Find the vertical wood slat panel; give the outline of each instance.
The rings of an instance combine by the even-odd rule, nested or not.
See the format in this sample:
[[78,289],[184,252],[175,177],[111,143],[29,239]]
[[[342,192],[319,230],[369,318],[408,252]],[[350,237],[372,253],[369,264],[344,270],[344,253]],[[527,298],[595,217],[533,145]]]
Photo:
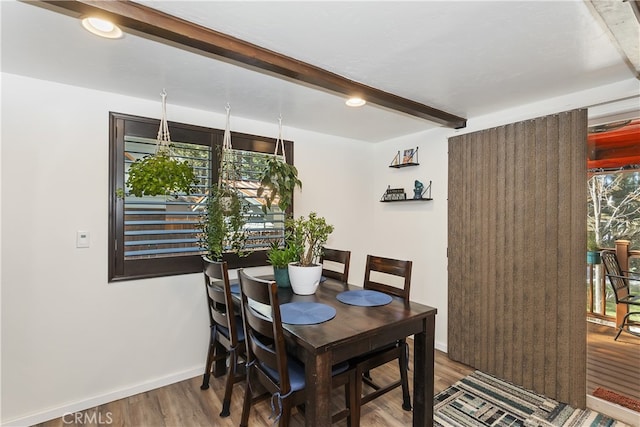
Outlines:
[[514,240],[514,251],[511,259],[504,262],[512,262],[514,269],[514,280],[511,284],[513,291],[512,303],[514,308],[514,318],[504,320],[512,322],[513,328],[513,346],[511,350],[513,354],[512,362],[513,366],[513,375],[512,379],[515,383],[523,385],[523,371],[524,327],[523,322],[527,320],[522,317],[523,301],[523,288],[525,281],[521,256],[525,247],[523,232],[525,224],[525,200],[527,193],[523,191],[525,179],[525,166],[528,161],[524,145],[524,123],[520,122],[515,124],[514,134],[515,148],[515,166],[513,182],[513,189],[515,213],[513,234]]
[[461,243],[447,246],[449,283],[448,290],[448,305],[447,310],[449,319],[458,319],[454,322],[448,321],[447,334],[448,342],[458,342],[457,347],[448,349],[450,355],[460,360],[465,359],[464,348],[465,338],[462,333],[465,324],[459,316],[462,311],[461,296],[459,289],[462,283],[461,276],[466,268],[465,262],[462,256],[462,250],[465,246],[463,230],[465,208],[463,204],[466,199],[464,192],[466,188],[463,175],[465,170],[467,170],[466,157],[463,150],[468,144],[463,143],[465,139],[463,134],[457,144],[452,139],[448,143],[448,223],[448,243],[456,240]]
[[584,294],[584,258],[586,219],[586,111],[580,110],[451,138],[449,142],[449,357],[567,403],[581,407],[585,406],[586,352],[586,333],[583,298],[576,303],[572,296]]
[[[586,366],[586,330],[585,311],[586,303],[585,280],[586,222],[587,202],[586,193],[587,171],[586,161],[587,157],[587,110],[575,111],[570,112],[572,119],[572,135],[571,139],[573,179],[572,184],[572,226],[571,235],[576,238],[570,238],[572,258],[572,276],[570,282],[572,299],[576,302],[570,304],[572,312],[571,321],[571,361],[579,366]],[[573,406],[582,407],[586,406],[586,368],[571,375],[570,397],[568,402]]]
[[523,334],[522,359],[522,385],[529,389],[533,389],[533,361],[534,353],[539,351],[534,340],[534,330],[540,326],[536,320],[534,309],[544,301],[537,301],[533,298],[538,282],[533,266],[539,233],[536,229],[535,210],[535,189],[538,184],[538,176],[536,168],[535,147],[535,129],[533,120],[528,120],[523,123],[524,165],[525,177],[521,187],[515,190],[524,195],[523,232],[522,245],[517,262],[521,266],[523,277],[517,286],[522,290],[522,314]]
[[505,367],[504,378],[514,378],[514,355],[509,345],[514,346],[513,338],[515,335],[514,323],[511,319],[517,318],[514,302],[514,288],[513,283],[516,283],[515,268],[513,262],[508,262],[515,252],[515,241],[514,237],[516,228],[516,219],[515,204],[513,201],[515,197],[514,186],[511,184],[514,180],[516,168],[516,152],[515,125],[512,124],[505,127],[505,137],[506,159],[508,168],[506,172],[507,182],[505,189],[505,216],[506,220],[505,225],[506,251],[505,249],[506,257],[502,260],[505,271],[505,301],[506,309],[501,320],[506,324],[505,339],[507,346],[505,349]]
[[[463,265],[464,270],[460,276],[461,282],[459,285],[458,300],[463,301],[465,305],[469,303],[469,293],[464,292],[463,284],[469,279],[468,275],[471,268],[471,260],[464,256],[463,250],[459,250],[458,259],[464,260]],[[468,349],[472,348],[474,344],[470,338],[468,329],[463,326],[469,324],[469,312],[461,308],[459,311],[458,316],[464,323],[460,329],[459,333],[465,340],[465,346],[462,348],[464,356],[468,359],[470,355]],[[467,143],[465,147],[464,160],[463,183],[469,180],[468,176],[472,171],[471,167],[472,157],[471,149],[473,144]],[[470,216],[472,196],[470,187],[464,190],[465,204],[462,206],[463,210],[465,224],[470,224],[471,220],[471,214]],[[472,245],[473,243],[470,239],[469,232],[469,228],[463,228],[463,239],[466,245]]]
[[507,255],[507,239],[509,234],[506,229],[508,218],[505,211],[506,183],[507,179],[507,160],[506,137],[505,128],[496,128],[495,144],[496,156],[496,173],[495,216],[496,220],[495,257],[495,281],[496,285],[495,298],[496,302],[495,309],[496,314],[495,323],[496,336],[495,349],[495,365],[492,370],[499,376],[504,376],[505,352],[512,339],[506,333],[507,329],[502,318],[509,305],[505,303],[506,293],[505,279],[506,273],[504,260]]
[[[463,198],[457,193],[462,190],[459,185],[461,180],[459,175],[462,168],[462,159],[461,150],[456,149],[452,149],[453,141],[448,141],[448,180],[447,195],[448,222],[447,237],[449,243],[455,238],[461,239],[461,235],[460,226],[462,222],[460,217],[461,209],[458,204]],[[447,314],[449,319],[454,318],[457,313],[454,311],[457,304],[453,304],[454,299],[457,298],[457,287],[460,282],[459,276],[460,268],[453,269],[451,268],[454,263],[462,263],[462,260],[457,258],[457,251],[463,244],[452,246],[447,245],[447,263],[448,285]],[[460,341],[458,330],[461,326],[461,322],[447,322],[447,342]],[[456,346],[459,350],[460,345]]]
[[558,198],[559,172],[560,166],[557,155],[558,127],[558,116],[550,116],[545,120],[547,145],[546,149],[547,179],[545,203],[546,249],[547,266],[545,272],[545,297],[544,311],[547,322],[545,330],[544,390],[545,395],[555,395],[555,389],[557,370],[557,334],[554,326],[557,322],[557,315],[558,307],[562,305],[559,301],[557,293],[558,271],[558,242],[559,238],[558,219]]
[[[534,217],[534,230],[546,230],[546,207],[544,202],[546,198],[546,189],[548,185],[547,163],[546,159],[547,155],[546,147],[548,146],[545,119],[538,119],[533,123],[535,135],[535,157],[536,183],[534,191],[535,196]],[[546,279],[545,275],[546,267],[546,249],[548,245],[546,232],[538,232],[536,236],[533,264],[533,269],[536,280],[532,292],[532,300],[536,310],[547,305],[546,294]],[[547,322],[545,323],[534,328],[533,339],[535,347],[541,350],[533,352],[533,364],[532,368],[533,382],[532,388],[539,390],[545,390],[545,377],[536,373],[545,372],[545,356],[548,350],[545,346],[545,338]],[[541,301],[545,303],[539,305]]]
[[497,228],[499,221],[499,217],[498,210],[495,208],[497,204],[498,180],[498,152],[496,144],[491,143],[497,139],[498,129],[492,129],[485,142],[487,152],[489,153],[488,176],[487,184],[489,188],[489,197],[487,197],[487,210],[489,213],[487,228],[489,235],[487,242],[487,278],[490,287],[487,296],[488,303],[487,308],[489,319],[487,331],[489,335],[487,339],[486,354],[488,369],[495,372],[496,366],[496,359],[495,355],[498,341],[497,328],[497,296],[500,294],[498,281],[494,279],[497,275],[496,265],[497,253],[497,241],[498,237]]
[[[463,301],[463,305],[468,304],[468,294],[464,292],[463,284],[468,280],[468,273],[471,267],[469,259],[465,257],[461,247],[459,248],[458,259],[463,261],[463,270],[459,276],[461,281],[458,285],[458,301]],[[470,358],[467,349],[473,347],[473,343],[470,340],[468,329],[463,326],[469,323],[468,312],[460,308],[457,313],[457,317],[463,322],[458,332],[460,336],[464,338],[466,344],[461,349],[465,358]],[[471,164],[472,156],[470,152],[473,145],[468,143],[463,147],[467,150],[463,153],[464,163],[462,174],[462,182],[468,181],[468,175],[471,171]],[[465,188],[463,194],[465,198],[463,206],[459,206],[464,210],[460,213],[464,215],[464,224],[469,224],[471,219],[470,215],[471,205],[471,195],[470,188]],[[462,227],[462,238],[466,245],[471,245],[470,237],[468,228]]]
[[[569,236],[571,232],[571,207],[570,198],[572,177],[569,124],[563,116],[558,122],[558,159],[560,167],[559,172],[559,181],[558,220],[559,236]],[[558,314],[556,328],[557,340],[557,363],[559,367],[567,366],[570,362],[571,351],[570,347],[571,339],[570,329],[565,326],[570,324],[569,304],[561,304]],[[558,243],[558,259],[557,296],[559,302],[569,302],[571,297],[569,284],[570,276],[571,254],[567,248],[568,238],[559,238]],[[564,402],[568,401],[569,395],[570,373],[568,369],[557,369],[556,393],[557,399]]]
[[[468,231],[471,239],[471,247],[476,252],[475,256],[470,257],[470,267],[467,273],[467,281],[477,281],[482,280],[481,263],[481,254],[479,254],[480,230],[481,221],[480,214],[480,206],[483,190],[482,185],[480,185],[471,193],[470,218],[471,227]],[[482,152],[480,145],[481,143],[481,134],[472,135],[470,171],[470,178],[473,182],[480,183],[482,170],[478,166],[480,165]],[[472,337],[473,345],[469,350],[473,356],[474,365],[482,366],[480,357],[483,329],[483,327],[478,327]],[[467,302],[473,304],[481,304],[480,300],[481,294],[478,286],[473,286],[470,292],[465,292],[472,297]],[[483,319],[477,318],[468,325],[474,324],[481,325]]]
[[476,216],[477,220],[478,240],[479,270],[481,281],[486,286],[476,288],[481,306],[486,307],[486,315],[480,318],[480,324],[481,332],[479,333],[480,349],[478,353],[480,366],[483,366],[489,369],[489,352],[492,347],[490,340],[491,316],[491,311],[489,308],[489,298],[493,296],[493,285],[488,279],[488,275],[489,253],[490,249],[489,242],[489,223],[490,211],[488,208],[488,202],[491,185],[489,182],[490,162],[489,156],[490,152],[489,148],[490,144],[489,137],[491,135],[487,132],[479,135],[479,151],[477,159],[485,167],[478,167],[479,171],[480,184],[483,190],[479,191],[478,209]]

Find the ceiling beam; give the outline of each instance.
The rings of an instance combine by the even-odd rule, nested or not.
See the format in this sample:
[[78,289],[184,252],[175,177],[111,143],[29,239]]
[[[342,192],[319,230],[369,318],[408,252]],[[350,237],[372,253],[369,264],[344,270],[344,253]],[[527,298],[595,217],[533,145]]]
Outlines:
[[640,79],[640,25],[640,12],[637,0],[610,1],[594,0],[588,0],[586,3],[589,8],[596,19],[605,30],[614,44],[637,79]]
[[162,42],[184,49],[204,54],[210,54],[230,60],[238,64],[283,78],[350,97],[358,96],[373,104],[434,122],[444,126],[458,129],[466,127],[466,119],[440,110],[354,81],[312,65],[247,42],[142,5],[128,1],[102,1],[80,0],[71,1],[49,0],[28,3],[52,6],[56,10],[79,17],[89,15],[105,18],[120,26]]

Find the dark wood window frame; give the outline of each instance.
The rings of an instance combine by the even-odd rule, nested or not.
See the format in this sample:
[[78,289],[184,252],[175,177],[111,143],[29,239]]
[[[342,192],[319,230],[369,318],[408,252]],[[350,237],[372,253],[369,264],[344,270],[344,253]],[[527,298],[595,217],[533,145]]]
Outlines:
[[[117,196],[117,189],[124,189],[124,134],[150,138],[156,138],[160,120],[119,113],[109,112],[109,205],[108,256],[109,260],[108,277],[109,282],[186,274],[202,271],[202,262],[201,255],[196,255],[129,260],[124,260],[124,200]],[[215,148],[222,145],[224,130],[173,122],[168,122],[172,140],[210,146],[213,153],[219,152]],[[272,154],[275,150],[276,139],[248,134],[232,132],[232,144],[235,149]],[[238,268],[267,265],[266,250],[258,250],[245,257],[239,257],[235,254],[229,253],[223,256],[228,263],[230,268]],[[293,141],[284,141],[287,162],[293,165]],[[287,214],[293,213],[293,203],[288,209]],[[216,174],[218,169],[211,167],[212,174]],[[217,176],[212,176],[213,182],[217,182]],[[214,156],[212,163],[216,161]]]

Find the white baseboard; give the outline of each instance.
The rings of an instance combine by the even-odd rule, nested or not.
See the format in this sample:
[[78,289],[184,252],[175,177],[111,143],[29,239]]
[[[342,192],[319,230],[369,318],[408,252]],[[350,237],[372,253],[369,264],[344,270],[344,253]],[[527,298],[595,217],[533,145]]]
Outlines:
[[67,404],[31,415],[2,422],[2,426],[11,427],[20,427],[29,426],[65,416],[71,417],[70,414],[88,409],[117,400],[189,379],[203,374],[204,365],[150,381],[133,385],[129,387]]
[[435,347],[436,349],[448,354],[448,349],[447,345],[441,342],[437,342],[436,340],[435,345]]
[[627,424],[632,427],[640,427],[640,413],[631,410],[627,408],[587,394],[587,408],[605,415]]

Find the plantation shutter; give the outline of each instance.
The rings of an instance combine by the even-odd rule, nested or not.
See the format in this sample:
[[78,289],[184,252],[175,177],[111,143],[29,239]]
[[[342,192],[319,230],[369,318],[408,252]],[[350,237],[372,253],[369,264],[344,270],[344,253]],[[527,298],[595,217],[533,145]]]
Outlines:
[[262,207],[265,199],[257,197],[257,192],[260,185],[260,178],[268,159],[272,154],[237,149],[233,149],[233,164],[239,175],[236,182],[228,182],[229,187],[235,189],[250,206],[247,219],[246,228],[249,234],[245,248],[251,250],[268,249],[272,242],[281,241],[284,237],[284,224],[285,214],[275,205],[264,214]]
[[[205,196],[211,182],[212,148],[208,146],[173,141],[173,153],[179,161],[189,161],[193,166],[199,183],[191,194],[184,194],[135,197],[127,194],[124,200],[124,260],[145,258],[182,256],[201,253],[198,236],[198,223],[203,211]],[[153,139],[125,135],[125,183],[128,176],[128,168],[136,160],[155,152],[157,140]]]
[[[202,271],[202,264],[199,234],[199,223],[207,202],[208,190],[212,184],[217,185],[220,148],[222,144],[223,131],[204,127],[169,122],[173,146],[172,153],[176,158],[190,162],[199,181],[190,194],[136,197],[128,193],[126,185],[130,165],[138,159],[155,152],[158,120],[110,112],[110,168],[109,281],[134,279],[190,273]],[[257,197],[260,177],[267,159],[274,153],[276,139],[233,132],[233,156],[239,173],[233,185],[250,206],[246,226],[249,238],[245,249],[253,251],[246,258],[230,252],[222,255],[232,268],[266,265],[266,251],[272,243],[283,239],[285,213],[275,206],[265,214],[262,209],[263,199]],[[291,162],[293,158],[293,143],[286,140],[287,159]]]

